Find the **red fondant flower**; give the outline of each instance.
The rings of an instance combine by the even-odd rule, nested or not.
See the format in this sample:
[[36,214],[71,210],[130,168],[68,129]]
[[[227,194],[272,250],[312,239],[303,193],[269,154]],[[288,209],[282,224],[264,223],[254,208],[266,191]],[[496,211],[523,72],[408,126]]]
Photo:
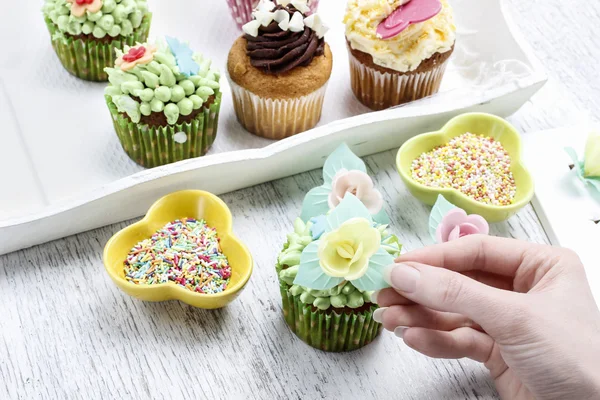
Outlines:
[[130,70],[139,64],[146,64],[150,62],[154,59],[154,54],[157,49],[150,45],[143,45],[136,47],[131,47],[124,55],[120,57],[116,60],[115,64],[120,67],[122,71],[126,71]]
[[103,0],[67,0],[67,2],[72,4],[71,7],[71,14],[76,17],[80,17],[84,15],[86,11],[93,13],[100,11],[103,5]]

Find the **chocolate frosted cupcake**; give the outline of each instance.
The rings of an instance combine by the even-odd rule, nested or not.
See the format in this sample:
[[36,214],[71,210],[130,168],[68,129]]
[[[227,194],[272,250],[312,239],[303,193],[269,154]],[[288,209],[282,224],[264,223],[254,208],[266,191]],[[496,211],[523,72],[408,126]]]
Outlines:
[[105,98],[113,119],[114,126],[123,148],[132,160],[145,167],[153,167],[204,155],[216,138],[221,97],[218,71],[211,68],[211,61],[194,52],[186,45],[173,38],[166,38],[166,43],[160,41],[155,45],[144,43],[118,50],[114,68],[105,68],[110,84],[105,90]]
[[146,0],[46,0],[43,9],[44,18],[51,36],[52,45],[65,69],[72,74],[82,79],[93,81],[106,81],[108,77],[103,68],[112,66],[116,60],[115,49],[122,48],[126,45],[131,46],[138,42],[145,42],[148,35],[152,15],[148,11]]
[[255,19],[244,26],[245,35],[239,38],[234,44],[229,54],[228,63],[228,74],[231,85],[235,109],[239,121],[250,132],[263,137],[273,139],[282,139],[312,128],[317,124],[320,118],[327,83],[331,75],[332,67],[332,55],[329,47],[324,40],[324,35],[327,30],[317,13],[307,17],[308,8],[305,0],[298,0],[288,5],[276,4],[270,1],[262,1],[254,14]]
[[455,28],[452,9],[447,0],[349,0],[344,21],[346,25],[346,36],[350,60],[352,90],[360,102],[374,110],[381,110],[428,96],[438,92],[449,59],[454,48],[455,38]]

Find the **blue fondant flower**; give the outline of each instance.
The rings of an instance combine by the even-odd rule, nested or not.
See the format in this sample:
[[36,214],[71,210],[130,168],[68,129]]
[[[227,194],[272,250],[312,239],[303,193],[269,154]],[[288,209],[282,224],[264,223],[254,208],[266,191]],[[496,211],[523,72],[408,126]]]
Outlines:
[[380,192],[374,188],[373,182],[367,173],[365,163],[351,151],[345,143],[340,146],[327,158],[323,170],[324,185],[311,190],[304,199],[301,218],[306,222],[315,217],[326,214],[340,203],[346,193],[351,193],[367,208],[374,221],[381,224],[389,224],[389,219],[383,208],[383,200]]
[[193,59],[193,52],[189,46],[185,43],[180,42],[178,39],[167,37],[166,38],[167,43],[171,51],[175,57],[178,67],[181,73],[188,77],[198,74],[200,67]]
[[384,268],[393,263],[394,259],[385,249],[381,242],[381,234],[373,225],[373,218],[366,207],[357,197],[348,193],[337,207],[332,210],[326,217],[319,217],[319,224],[324,227],[324,232],[320,235],[318,240],[312,242],[302,251],[298,273],[293,284],[317,290],[323,290],[330,289],[345,281],[351,282],[353,286],[363,291],[370,291],[379,290],[388,286],[383,277]]

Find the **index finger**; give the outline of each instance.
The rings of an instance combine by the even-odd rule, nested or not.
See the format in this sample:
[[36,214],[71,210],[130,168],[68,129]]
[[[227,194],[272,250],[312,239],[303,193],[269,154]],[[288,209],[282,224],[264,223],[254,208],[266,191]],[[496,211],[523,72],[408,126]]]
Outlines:
[[532,248],[539,245],[513,239],[502,238],[483,235],[470,235],[457,240],[428,247],[406,253],[398,258],[396,262],[416,262],[428,265],[440,267],[462,273],[477,270],[504,276],[513,277],[521,264],[525,253]]

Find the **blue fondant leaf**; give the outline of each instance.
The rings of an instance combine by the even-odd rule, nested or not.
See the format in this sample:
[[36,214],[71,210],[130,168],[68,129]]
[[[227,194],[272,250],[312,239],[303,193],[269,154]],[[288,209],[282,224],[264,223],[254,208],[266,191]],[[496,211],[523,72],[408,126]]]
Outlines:
[[180,42],[178,39],[170,37],[165,37],[168,45],[176,59],[177,65],[181,73],[188,77],[198,74],[200,67],[193,59],[193,52],[189,46],[185,43]]
[[436,234],[437,228],[442,221],[443,218],[448,212],[457,207],[451,203],[446,200],[442,195],[439,195],[437,200],[431,212],[429,220],[429,231],[431,236],[434,241],[436,241]]
[[339,205],[330,212],[327,217],[327,232],[337,229],[342,224],[347,221],[354,218],[363,218],[372,223],[373,220],[368,210],[359,199],[350,193],[346,193],[343,200],[341,201]]
[[331,185],[331,184],[336,173],[342,169],[351,170],[357,170],[367,173],[366,167],[363,161],[351,151],[347,144],[343,143],[327,158],[323,170],[323,177],[326,185]]
[[587,183],[588,183],[592,186],[599,192],[600,192],[600,180],[596,179],[588,179],[590,178],[586,179]]
[[309,244],[304,250],[301,255],[298,273],[293,283],[297,285],[316,290],[322,290],[331,289],[343,281],[343,278],[337,278],[326,275],[320,265],[318,254],[319,241],[316,241]]
[[325,215],[319,215],[321,216],[311,218],[310,220],[312,224],[310,228],[311,234],[313,240],[317,240],[325,233],[327,226],[327,219]]
[[384,279],[383,274],[386,267],[394,263],[394,258],[386,251],[382,247],[370,258],[368,270],[361,278],[351,281],[352,285],[353,285],[360,290],[365,291],[374,291],[383,289],[389,287],[389,285]]
[[325,215],[329,211],[328,198],[332,188],[327,188],[324,186],[320,186],[309,191],[305,197],[303,201],[302,211],[301,218],[304,222],[308,222],[311,218],[316,217],[320,215]]
[[384,208],[382,207],[381,211],[375,215],[373,215],[373,219],[376,223],[384,225],[389,225],[391,221],[390,220]]

